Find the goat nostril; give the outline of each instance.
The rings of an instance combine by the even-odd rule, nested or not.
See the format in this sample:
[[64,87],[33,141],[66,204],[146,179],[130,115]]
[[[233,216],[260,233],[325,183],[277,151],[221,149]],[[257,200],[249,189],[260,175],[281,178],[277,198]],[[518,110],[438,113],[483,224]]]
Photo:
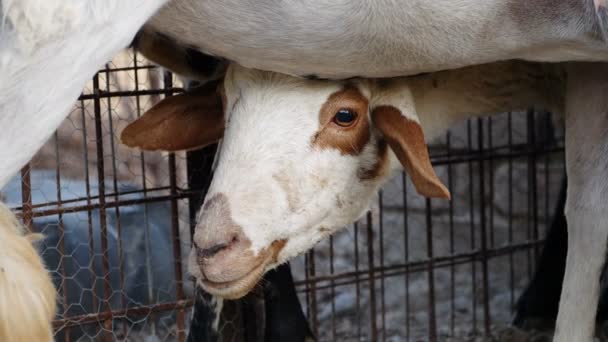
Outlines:
[[200,258],[207,258],[212,257],[219,252],[223,250],[229,246],[229,244],[223,243],[219,244],[217,244],[211,247],[207,248],[196,248],[197,256]]

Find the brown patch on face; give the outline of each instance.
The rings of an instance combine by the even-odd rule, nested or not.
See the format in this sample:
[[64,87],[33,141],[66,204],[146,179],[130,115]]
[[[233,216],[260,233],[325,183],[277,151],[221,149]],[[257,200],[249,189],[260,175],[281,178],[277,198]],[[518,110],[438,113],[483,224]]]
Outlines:
[[281,239],[279,240],[275,240],[268,249],[268,254],[269,252],[272,256],[273,262],[277,261],[278,254],[280,253],[287,243],[287,239]]
[[368,180],[375,179],[381,176],[385,175],[388,170],[389,159],[388,158],[388,145],[386,140],[382,139],[378,141],[377,160],[375,164],[369,169],[360,169],[358,175],[361,180]]
[[[312,137],[312,145],[321,149],[335,149],[339,151],[344,155],[358,155],[369,141],[371,136],[368,115],[368,101],[358,89],[352,86],[346,86],[345,88],[332,94],[323,105],[319,113],[320,130]],[[347,109],[357,113],[356,121],[348,127],[344,127],[340,126],[334,122],[334,116],[340,109]]]

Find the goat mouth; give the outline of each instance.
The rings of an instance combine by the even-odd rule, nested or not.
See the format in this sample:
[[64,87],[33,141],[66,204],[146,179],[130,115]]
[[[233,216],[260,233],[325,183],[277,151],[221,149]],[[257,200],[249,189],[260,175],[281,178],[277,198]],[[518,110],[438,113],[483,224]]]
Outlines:
[[216,282],[208,279],[204,276],[199,279],[199,283],[205,291],[214,296],[232,300],[241,298],[250,292],[258,283],[268,269],[269,264],[270,265],[276,260],[278,252],[282,249],[285,244],[285,240],[279,240],[272,243],[271,247],[264,252],[265,256],[261,258],[263,260],[255,266],[248,272],[239,278],[228,281]]

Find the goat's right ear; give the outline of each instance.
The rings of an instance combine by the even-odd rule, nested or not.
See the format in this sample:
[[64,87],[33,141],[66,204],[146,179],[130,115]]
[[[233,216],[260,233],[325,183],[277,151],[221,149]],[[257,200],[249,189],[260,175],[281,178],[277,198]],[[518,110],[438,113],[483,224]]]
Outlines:
[[426,197],[445,198],[450,199],[450,192],[439,179],[433,169],[422,129],[418,122],[406,117],[399,109],[391,105],[379,105],[372,110],[371,117],[374,125],[382,134],[410,177],[418,193]]
[[214,86],[210,85],[185,93],[165,98],[135,121],[131,123],[122,131],[120,139],[122,143],[130,147],[150,151],[184,151],[198,149],[216,142],[222,138],[224,130],[224,114],[221,95],[217,91],[217,82]]

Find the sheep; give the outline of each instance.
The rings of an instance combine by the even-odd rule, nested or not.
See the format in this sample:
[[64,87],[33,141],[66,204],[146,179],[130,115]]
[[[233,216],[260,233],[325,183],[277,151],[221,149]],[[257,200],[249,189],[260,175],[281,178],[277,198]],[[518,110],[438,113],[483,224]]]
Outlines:
[[606,167],[604,135],[608,110],[608,98],[600,96],[608,89],[608,66],[588,63],[547,64],[516,61],[508,61],[410,77],[387,79],[355,79],[340,81],[305,80],[275,73],[248,69],[234,64],[229,66],[218,95],[212,93],[186,94],[164,100],[124,130],[120,138],[126,145],[147,150],[181,150],[200,147],[223,138],[215,175],[200,213],[190,258],[190,271],[205,290],[220,297],[237,298],[246,294],[265,272],[312,247],[315,243],[356,219],[364,212],[377,190],[395,169],[405,168],[419,193],[428,197],[449,198],[449,192],[433,172],[424,141],[444,132],[453,123],[475,115],[521,109],[534,105],[564,114],[566,126],[566,156],[569,185],[566,213],[569,225],[569,247],[556,331],[555,341],[588,341],[592,340],[595,312],[599,287],[598,279],[603,260],[608,230],[603,227],[603,207],[608,190],[601,174]]
[[53,341],[52,327],[50,323],[55,314],[56,302],[56,292],[50,277],[39,257],[33,243],[41,238],[38,234],[26,234],[24,229],[7,207],[0,203],[0,318],[0,341]]

